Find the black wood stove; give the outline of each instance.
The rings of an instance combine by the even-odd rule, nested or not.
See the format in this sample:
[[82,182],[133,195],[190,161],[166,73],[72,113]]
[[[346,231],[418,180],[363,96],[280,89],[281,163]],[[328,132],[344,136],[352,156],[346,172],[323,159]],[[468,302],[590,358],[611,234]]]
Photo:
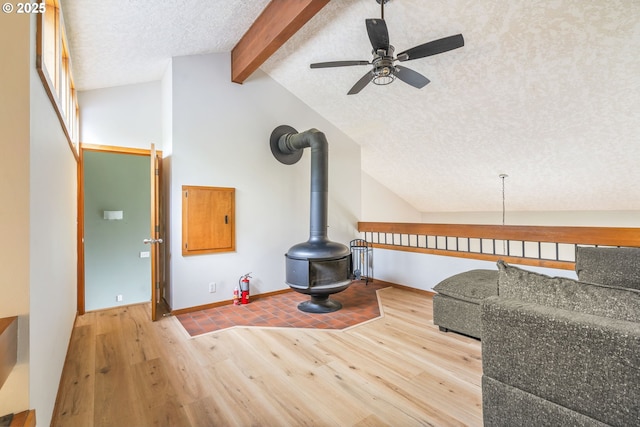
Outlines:
[[311,190],[310,213],[310,233],[309,240],[292,246],[285,255],[286,261],[286,282],[293,290],[310,296],[310,300],[299,303],[298,309],[305,312],[316,313],[326,313],[339,310],[342,306],[340,302],[330,299],[329,295],[346,290],[351,283],[351,254],[348,247],[340,243],[330,241],[327,236],[328,172],[328,145],[325,135],[316,129],[312,129],[299,133],[290,126],[282,125],[273,130],[270,140],[271,150],[275,158],[282,163],[292,165],[301,159],[304,148],[311,147]]

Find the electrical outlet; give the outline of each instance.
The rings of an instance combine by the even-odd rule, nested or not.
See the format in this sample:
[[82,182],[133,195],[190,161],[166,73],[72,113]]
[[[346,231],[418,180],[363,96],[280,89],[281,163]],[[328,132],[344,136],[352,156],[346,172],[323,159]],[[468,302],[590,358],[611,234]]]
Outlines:
[[123,296],[122,294],[118,294],[116,297],[116,302],[122,302],[123,300]]
[[209,282],[209,292],[211,293],[215,293],[216,291],[216,284],[215,282],[211,282],[210,284]]

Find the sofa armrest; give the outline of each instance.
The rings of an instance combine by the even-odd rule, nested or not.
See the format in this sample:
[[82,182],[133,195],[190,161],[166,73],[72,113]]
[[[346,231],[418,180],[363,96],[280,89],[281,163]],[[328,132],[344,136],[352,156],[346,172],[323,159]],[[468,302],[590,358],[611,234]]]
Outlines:
[[483,333],[482,354],[484,375],[611,425],[634,425],[640,417],[640,323],[608,318],[526,302],[498,297],[489,297],[482,303],[482,321]]

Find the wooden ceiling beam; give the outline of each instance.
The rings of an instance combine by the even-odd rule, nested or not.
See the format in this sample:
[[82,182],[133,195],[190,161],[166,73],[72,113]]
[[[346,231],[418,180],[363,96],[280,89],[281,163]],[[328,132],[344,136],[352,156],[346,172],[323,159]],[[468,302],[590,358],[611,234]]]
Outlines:
[[272,0],[233,49],[231,53],[231,81],[241,84],[281,46],[330,1],[328,0]]

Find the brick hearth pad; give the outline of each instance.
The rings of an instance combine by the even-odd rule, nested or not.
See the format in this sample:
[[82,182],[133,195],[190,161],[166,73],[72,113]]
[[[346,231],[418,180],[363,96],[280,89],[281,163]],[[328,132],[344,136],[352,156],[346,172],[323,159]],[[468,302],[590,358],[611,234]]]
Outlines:
[[381,315],[376,291],[389,286],[370,281],[368,285],[361,281],[356,281],[344,291],[329,297],[344,304],[342,309],[332,313],[318,314],[306,313],[298,310],[297,305],[301,302],[308,300],[308,296],[293,291],[271,296],[258,298],[245,305],[228,305],[177,315],[176,317],[191,337],[236,326],[287,327],[298,328],[334,329],[341,330],[378,317]]

